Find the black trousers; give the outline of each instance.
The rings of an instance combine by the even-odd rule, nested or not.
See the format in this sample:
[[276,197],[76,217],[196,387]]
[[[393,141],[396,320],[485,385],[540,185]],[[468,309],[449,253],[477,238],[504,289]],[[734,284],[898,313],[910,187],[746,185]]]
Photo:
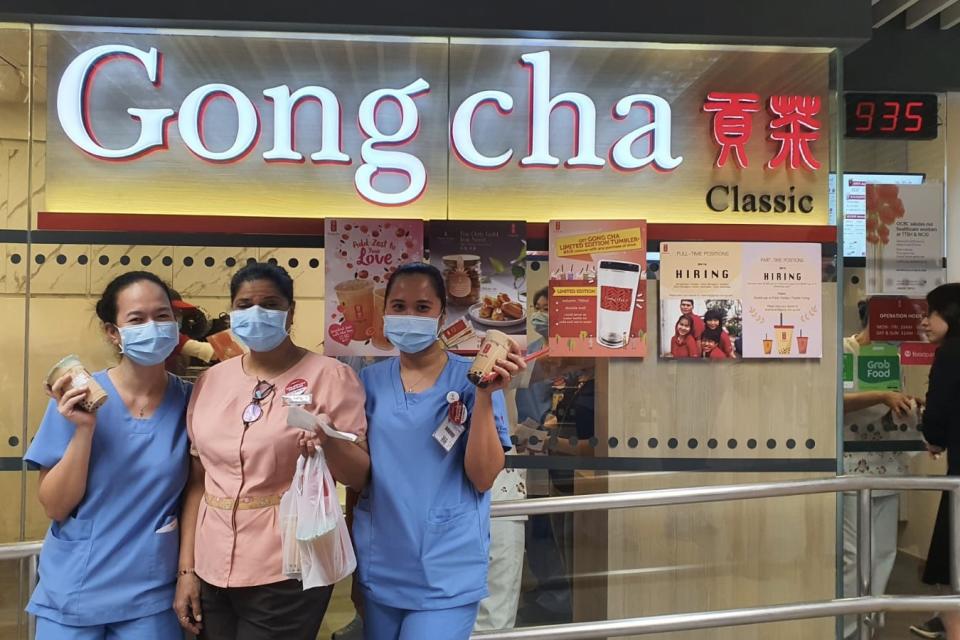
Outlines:
[[301,582],[296,580],[288,580],[282,582],[252,587],[220,588],[201,581],[202,625],[201,640],[315,640],[331,597],[333,586],[315,588],[304,591]]

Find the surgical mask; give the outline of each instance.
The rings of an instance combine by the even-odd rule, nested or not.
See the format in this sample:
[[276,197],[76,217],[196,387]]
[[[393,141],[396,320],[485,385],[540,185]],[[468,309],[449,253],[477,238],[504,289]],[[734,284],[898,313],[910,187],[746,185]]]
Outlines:
[[118,327],[121,340],[121,353],[133,362],[143,366],[152,366],[162,363],[173,353],[179,342],[179,334],[176,323],[171,321],[155,322]]
[[258,352],[267,352],[276,348],[285,340],[288,334],[286,326],[288,311],[265,309],[257,305],[245,309],[230,311],[230,327],[233,334],[247,346],[250,350]]
[[548,323],[549,321],[547,312],[537,311],[532,313],[530,317],[534,330],[543,337],[546,338],[548,333]]
[[384,319],[384,333],[391,343],[404,353],[411,354],[418,353],[430,347],[437,339],[439,328],[439,318],[413,315],[386,315]]

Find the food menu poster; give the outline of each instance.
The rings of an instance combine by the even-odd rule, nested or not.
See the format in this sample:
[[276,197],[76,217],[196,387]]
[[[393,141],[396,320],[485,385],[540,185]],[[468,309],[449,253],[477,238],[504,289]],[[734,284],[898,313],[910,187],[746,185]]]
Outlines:
[[459,353],[475,353],[487,332],[493,329],[506,333],[525,350],[527,342],[526,223],[521,221],[430,221],[429,228],[429,262],[443,273],[447,299],[446,319],[440,337],[446,348]]
[[389,356],[399,353],[384,335],[383,322],[386,283],[391,273],[405,263],[423,261],[423,223],[419,220],[329,219],[325,223],[325,278],[327,294],[325,298],[326,326],[323,352],[330,356]]
[[766,359],[801,359],[822,357],[822,325],[821,250],[819,244],[795,243],[702,243],[666,242],[661,244],[660,280],[661,358],[717,361],[743,358]]
[[549,222],[549,340],[551,357],[644,357],[647,349],[646,302],[646,222],[641,220],[611,220],[567,221]]

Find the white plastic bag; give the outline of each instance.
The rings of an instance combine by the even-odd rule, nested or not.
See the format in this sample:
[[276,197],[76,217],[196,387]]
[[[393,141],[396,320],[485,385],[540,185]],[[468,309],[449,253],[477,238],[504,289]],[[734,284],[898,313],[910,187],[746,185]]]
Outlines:
[[282,495],[279,507],[279,525],[282,547],[282,573],[289,578],[301,580],[301,570],[300,549],[296,538],[297,528],[297,493],[296,488],[301,482],[304,469],[304,459],[300,457],[297,463],[296,471],[290,488]]
[[[303,542],[315,541],[333,532],[342,516],[334,481],[325,460],[322,450],[317,450],[314,455],[305,460],[302,472],[295,479],[297,513],[296,536],[297,540]],[[300,463],[302,456],[298,462],[298,472]]]
[[356,568],[356,559],[345,520],[339,511],[335,528],[330,534],[308,542],[298,541],[302,566],[301,577],[304,589],[332,585],[352,574]]

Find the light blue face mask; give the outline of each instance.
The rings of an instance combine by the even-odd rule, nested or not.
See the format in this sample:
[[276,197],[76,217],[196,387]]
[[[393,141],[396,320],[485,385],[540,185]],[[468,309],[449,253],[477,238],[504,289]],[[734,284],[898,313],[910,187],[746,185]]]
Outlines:
[[547,312],[540,311],[536,311],[530,315],[531,324],[536,332],[545,339],[548,337],[548,330],[549,320]]
[[250,350],[258,352],[268,352],[279,346],[286,338],[288,334],[286,326],[288,311],[265,309],[257,305],[245,309],[230,311],[231,330],[235,336],[245,344]]
[[133,362],[143,366],[152,366],[163,363],[173,352],[179,342],[179,331],[176,323],[171,321],[155,322],[118,327],[121,340],[121,354]]
[[385,315],[384,320],[384,333],[391,343],[397,347],[402,353],[413,354],[418,353],[428,348],[438,339],[439,327],[439,318],[411,315]]

